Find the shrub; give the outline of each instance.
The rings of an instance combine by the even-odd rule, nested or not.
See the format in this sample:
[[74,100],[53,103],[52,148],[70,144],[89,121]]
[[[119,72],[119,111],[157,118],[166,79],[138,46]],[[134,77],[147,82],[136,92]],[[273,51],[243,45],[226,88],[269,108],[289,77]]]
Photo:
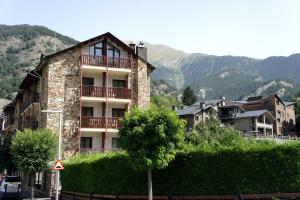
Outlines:
[[[154,194],[166,195],[170,192],[175,195],[202,194],[236,194],[238,186],[242,193],[266,193],[289,192],[300,192],[300,143],[296,142],[290,144],[260,143],[249,141],[248,145],[244,147],[239,146],[219,148],[215,150],[194,149],[188,152],[179,152],[167,168],[153,171],[154,183]],[[125,152],[121,153],[108,154],[84,156],[78,157],[66,162],[65,169],[62,173],[62,182],[63,190],[81,192],[87,193],[92,192],[100,194],[147,194],[147,184],[146,173],[139,171],[135,171],[130,167],[128,156]]]

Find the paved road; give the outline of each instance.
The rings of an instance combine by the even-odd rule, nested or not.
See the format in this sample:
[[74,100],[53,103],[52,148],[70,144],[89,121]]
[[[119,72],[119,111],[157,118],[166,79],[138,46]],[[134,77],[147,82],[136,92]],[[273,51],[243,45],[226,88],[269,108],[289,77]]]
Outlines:
[[[50,197],[43,192],[38,190],[35,190],[34,195],[35,193],[35,199],[38,200],[50,200]],[[24,200],[28,199],[29,200],[31,196],[31,188],[26,188],[24,189],[23,190],[22,195],[22,199]],[[10,200],[14,198],[9,198]],[[4,199],[2,200],[7,200],[5,199]]]

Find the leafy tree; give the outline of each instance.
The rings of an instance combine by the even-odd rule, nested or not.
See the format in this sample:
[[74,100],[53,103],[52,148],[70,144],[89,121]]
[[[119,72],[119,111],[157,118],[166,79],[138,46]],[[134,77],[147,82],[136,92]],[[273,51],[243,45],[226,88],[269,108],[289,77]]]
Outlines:
[[22,131],[17,131],[16,135],[13,138],[12,142],[11,151],[13,158],[13,160],[19,169],[30,175],[32,179],[31,182],[32,193],[31,194],[31,198],[34,199],[34,178],[36,172],[41,172],[47,169],[48,164],[54,157],[56,150],[57,136],[47,129],[40,129],[33,131],[30,129],[26,129]]
[[213,118],[208,121],[209,122],[201,123],[197,124],[195,128],[187,137],[187,141],[190,146],[206,148],[215,148],[223,146],[232,146],[243,142],[243,138],[240,136],[239,132],[234,129],[230,127],[226,127],[222,126],[218,118]]
[[119,130],[120,144],[123,149],[127,150],[132,164],[134,168],[148,171],[148,199],[152,200],[152,170],[165,168],[175,157],[177,150],[183,146],[184,140],[184,121],[178,118],[177,114],[165,108],[152,107],[147,110],[139,110],[138,108],[134,108],[128,113],[127,113],[123,122],[123,127]]
[[184,105],[190,106],[191,105],[197,101],[197,97],[194,93],[193,89],[189,86],[188,86],[184,89],[183,94],[182,101]]
[[151,103],[155,105],[156,106],[161,107],[165,107],[170,108],[175,105],[178,106],[182,104],[182,103],[176,100],[175,97],[168,95],[155,95],[157,96],[152,96],[151,99]]

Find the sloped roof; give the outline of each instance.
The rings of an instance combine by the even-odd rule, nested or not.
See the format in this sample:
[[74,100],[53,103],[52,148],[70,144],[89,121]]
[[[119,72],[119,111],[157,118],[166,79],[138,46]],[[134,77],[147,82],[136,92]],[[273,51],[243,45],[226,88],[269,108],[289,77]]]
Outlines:
[[147,61],[137,55],[129,46],[119,39],[109,32],[103,34],[79,43],[77,44],[62,50],[43,57],[37,68],[38,69],[43,66],[42,63],[46,61],[50,58],[54,56],[68,51],[82,46],[87,44],[93,41],[94,40],[98,40],[102,38],[108,38],[112,40],[132,54],[135,57],[137,57],[147,63],[147,66],[151,68],[152,70],[156,69],[154,66]]
[[178,115],[182,116],[183,115],[192,115],[197,113],[203,110],[207,110],[208,108],[212,108],[212,106],[210,105],[203,107],[205,108],[200,108],[200,106],[198,105],[191,105],[193,106],[189,106],[184,108],[180,110],[177,110]]
[[208,100],[198,101],[192,105],[198,105],[199,107],[200,103],[205,103],[207,105],[214,105],[221,102],[222,100],[223,102],[223,99],[220,99],[216,100]]
[[264,109],[265,110],[258,110],[248,111],[241,113],[236,116],[236,118],[247,118],[254,117],[258,117],[265,113],[266,113],[270,116],[275,120],[275,118],[268,110]]
[[297,102],[284,102],[285,107],[286,106],[289,106],[295,104]]

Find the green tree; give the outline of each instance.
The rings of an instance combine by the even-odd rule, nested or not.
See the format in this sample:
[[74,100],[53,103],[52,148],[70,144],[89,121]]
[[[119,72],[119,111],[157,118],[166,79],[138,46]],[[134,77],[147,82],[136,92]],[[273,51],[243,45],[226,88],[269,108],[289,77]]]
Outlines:
[[41,172],[47,169],[48,165],[48,162],[54,158],[56,150],[57,139],[56,135],[51,132],[50,130],[46,129],[40,129],[33,131],[30,129],[26,129],[22,131],[17,131],[16,135],[13,137],[11,149],[13,160],[18,168],[18,169],[23,171],[27,174],[31,176],[31,187],[32,189],[31,198],[34,199],[34,180],[36,172]]
[[187,106],[189,106],[193,104],[197,101],[197,97],[194,93],[193,89],[189,86],[187,86],[184,90],[183,92],[182,103]]
[[218,147],[227,146],[231,146],[242,143],[244,139],[240,136],[239,132],[231,127],[225,127],[221,125],[221,123],[218,118],[213,118],[208,121],[209,122],[201,123],[197,124],[194,130],[188,135],[186,139],[188,144],[193,147],[212,148],[214,149]]
[[4,170],[7,170],[8,174],[15,169],[15,167],[12,161],[11,153],[10,151],[11,143],[11,139],[10,135],[3,133],[0,136],[0,172]]
[[182,103],[176,100],[175,97],[168,95],[155,95],[157,96],[152,96],[151,99],[151,103],[155,105],[156,106],[160,107],[164,107],[171,108],[173,106],[180,106]]
[[123,122],[123,127],[119,130],[120,144],[123,149],[127,150],[132,164],[134,168],[148,171],[148,199],[153,200],[152,183],[152,169],[161,169],[167,167],[170,162],[174,159],[178,149],[182,148],[184,141],[184,121],[178,118],[177,113],[165,108],[152,107],[146,110],[139,110],[138,108],[134,108],[128,113],[127,113]]

